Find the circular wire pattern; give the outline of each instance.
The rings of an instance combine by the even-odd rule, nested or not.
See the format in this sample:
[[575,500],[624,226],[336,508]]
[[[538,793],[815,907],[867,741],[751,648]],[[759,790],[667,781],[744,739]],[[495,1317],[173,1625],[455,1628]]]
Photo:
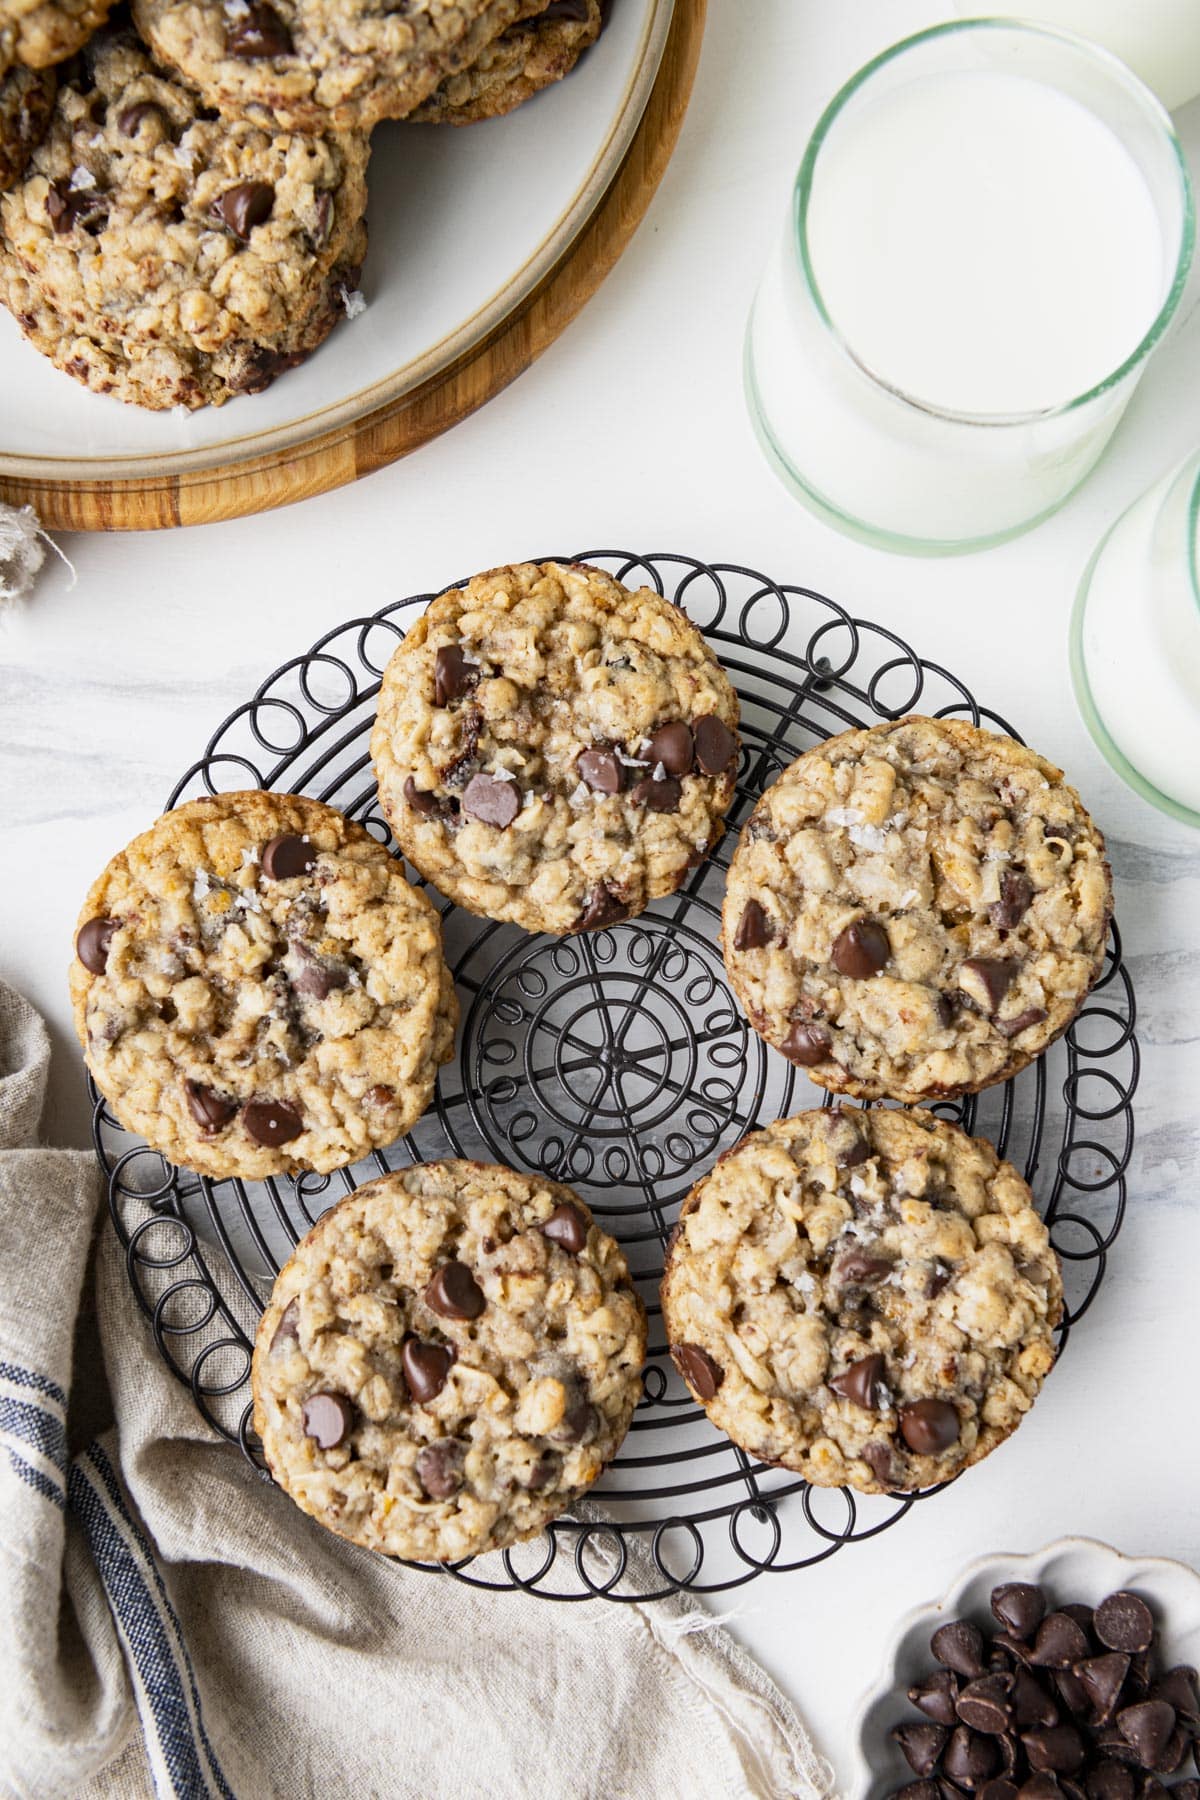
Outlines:
[[[456,1058],[442,1071],[432,1108],[405,1139],[338,1174],[216,1182],[177,1168],[122,1130],[92,1086],[94,1139],[133,1289],[169,1369],[189,1386],[203,1418],[267,1477],[252,1426],[249,1371],[254,1329],[278,1269],[323,1210],[364,1181],[410,1162],[451,1155],[504,1162],[573,1184],[625,1249],[650,1316],[650,1340],[641,1402],[623,1449],[580,1517],[556,1520],[535,1542],[448,1568],[462,1582],[565,1600],[623,1600],[734,1588],[769,1570],[800,1569],[888,1528],[931,1493],[880,1498],[820,1488],[756,1462],[709,1425],[667,1358],[657,1291],[666,1239],[691,1184],[747,1132],[828,1098],[753,1033],[729,989],[719,948],[720,904],[738,829],[766,785],[801,752],[832,733],[916,710],[1012,730],[955,676],[876,623],[850,615],[824,596],[735,565],[707,565],[679,555],[593,551],[549,560],[593,562],[629,585],[650,585],[685,608],[713,644],[742,701],[742,756],[728,836],[677,892],[631,922],[560,941],[477,919],[440,899],[446,950],[464,1013]],[[1139,1064],[1133,991],[1114,925],[1103,975],[1065,1037],[1009,1083],[932,1110],[989,1139],[1029,1180],[1063,1264],[1067,1306],[1059,1348],[1093,1302],[1123,1218]],[[407,626],[433,596],[425,593],[340,626],[279,669],[220,726],[166,803],[247,786],[302,792],[335,806],[391,845],[370,769],[368,742],[383,668]]]

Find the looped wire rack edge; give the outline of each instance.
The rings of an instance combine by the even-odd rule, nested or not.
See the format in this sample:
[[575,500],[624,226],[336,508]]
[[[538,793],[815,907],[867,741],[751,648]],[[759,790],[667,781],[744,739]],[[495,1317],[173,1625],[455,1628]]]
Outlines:
[[[665,1239],[692,1182],[746,1132],[829,1098],[753,1034],[726,984],[718,941],[723,881],[741,824],[764,787],[801,751],[834,732],[914,711],[967,718],[1018,735],[956,676],[874,621],[854,617],[825,596],[736,565],[709,565],[681,555],[591,551],[546,560],[587,561],[676,600],[705,632],[742,697],[742,762],[727,837],[677,893],[626,924],[560,941],[477,919],[440,900],[447,952],[463,1009],[457,1058],[442,1071],[433,1107],[404,1140],[347,1171],[248,1184],[197,1178],[123,1132],[93,1087],[94,1140],[133,1289],[162,1355],[209,1423],[262,1471],[251,1423],[249,1365],[255,1325],[278,1269],[311,1223],[341,1195],[390,1168],[447,1154],[507,1162],[575,1185],[627,1252],[651,1320],[644,1395],[619,1458],[593,1491],[586,1517],[557,1519],[536,1542],[450,1568],[459,1581],[553,1598],[645,1601],[647,1568],[654,1593],[727,1591],[770,1571],[803,1569],[887,1528],[932,1494],[878,1498],[816,1487],[752,1460],[707,1423],[666,1357],[657,1289]],[[1114,925],[1104,972],[1077,1021],[1049,1052],[1008,1084],[933,1110],[992,1141],[1029,1179],[1063,1263],[1067,1302],[1062,1344],[1093,1302],[1124,1215],[1139,1063],[1133,990]],[[391,845],[369,765],[368,739],[383,667],[407,626],[433,596],[425,593],[341,625],[275,671],[215,732],[166,803],[245,786],[303,791],[339,808]]]

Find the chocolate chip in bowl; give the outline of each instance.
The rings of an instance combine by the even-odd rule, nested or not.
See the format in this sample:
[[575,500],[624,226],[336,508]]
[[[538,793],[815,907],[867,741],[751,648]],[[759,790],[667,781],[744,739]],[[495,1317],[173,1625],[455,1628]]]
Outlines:
[[1084,1539],[1066,1539],[1031,1557],[990,1557],[972,1566],[941,1603],[919,1609],[899,1628],[884,1674],[859,1715],[857,1800],[953,1800],[959,1793],[1000,1800],[1145,1800],[1172,1794],[1191,1800],[1200,1795],[1200,1696],[1195,1665],[1200,1654],[1200,1576],[1184,1565],[1157,1558],[1133,1560]]

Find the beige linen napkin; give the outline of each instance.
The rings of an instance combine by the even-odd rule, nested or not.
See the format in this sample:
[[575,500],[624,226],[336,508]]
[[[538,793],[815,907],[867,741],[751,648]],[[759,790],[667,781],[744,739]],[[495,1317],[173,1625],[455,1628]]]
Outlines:
[[[159,1800],[341,1800],[483,1800],[729,1800],[827,1796],[830,1783],[792,1706],[731,1639],[688,1602],[555,1604],[519,1593],[485,1594],[440,1576],[406,1570],[339,1541],[304,1516],[211,1432],[159,1359],[126,1280],[123,1251],[105,1220],[94,1257],[95,1319],[90,1316],[88,1269],[100,1192],[89,1156],[34,1147],[50,1053],[45,1027],[29,1006],[0,983],[0,1788],[24,1800],[158,1795]],[[105,1380],[116,1424],[68,1460],[68,1439],[97,1376]]]

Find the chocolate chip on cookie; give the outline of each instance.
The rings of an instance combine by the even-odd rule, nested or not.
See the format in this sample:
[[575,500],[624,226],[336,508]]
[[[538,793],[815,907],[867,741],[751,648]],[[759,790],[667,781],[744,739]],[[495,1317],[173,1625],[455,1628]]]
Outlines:
[[631,797],[633,804],[657,813],[670,813],[678,811],[682,798],[682,784],[676,779],[668,777],[664,779],[644,778],[634,786]]
[[353,1429],[354,1410],[350,1401],[343,1395],[332,1392],[319,1392],[310,1396],[303,1404],[302,1410],[305,1434],[316,1441],[321,1449],[337,1448]]
[[876,920],[862,919],[853,923],[840,932],[832,946],[831,959],[838,972],[852,979],[868,979],[882,970],[886,966],[890,953],[890,943],[885,929]]
[[569,1202],[556,1207],[541,1227],[542,1235],[573,1255],[578,1255],[587,1244],[587,1224],[578,1208]]
[[577,767],[580,778],[593,791],[610,795],[619,794],[623,785],[623,768],[615,753],[610,750],[598,747],[584,750],[577,759]]
[[840,1375],[830,1378],[829,1384],[832,1389],[864,1409],[878,1411],[885,1389],[885,1357],[881,1354],[873,1353],[855,1362]]
[[669,1345],[671,1358],[682,1377],[702,1400],[712,1399],[718,1391],[724,1378],[724,1372],[718,1363],[700,1346],[688,1343]]
[[263,849],[261,861],[264,874],[272,881],[291,879],[310,873],[317,860],[317,850],[306,838],[292,834],[283,834],[269,840]]
[[186,1101],[192,1116],[205,1134],[210,1135],[219,1131],[235,1117],[238,1111],[238,1101],[220,1094],[203,1083],[189,1079],[184,1084]]
[[464,1466],[467,1447],[460,1439],[448,1438],[427,1446],[418,1453],[415,1464],[416,1474],[424,1493],[434,1500],[448,1500],[461,1490],[464,1479]]
[[270,1149],[289,1142],[301,1135],[305,1129],[303,1119],[298,1110],[284,1101],[252,1100],[246,1106],[244,1112],[245,1128],[255,1142]]
[[244,242],[248,241],[252,229],[270,218],[275,202],[275,190],[271,184],[260,180],[238,184],[225,190],[213,201],[211,209],[213,216],[229,229],[235,237]]
[[948,1402],[927,1397],[899,1408],[899,1422],[901,1433],[909,1447],[919,1456],[936,1457],[956,1443],[960,1434],[960,1424],[956,1408]]
[[672,721],[658,728],[652,733],[645,747],[645,760],[653,766],[660,764],[668,775],[680,777],[690,773],[694,764],[694,742],[692,730],[684,721]]
[[246,10],[226,28],[224,38],[225,48],[229,55],[241,59],[250,60],[292,55],[293,41],[286,24],[278,12],[263,0],[250,0]]
[[455,1352],[452,1346],[423,1341],[410,1333],[403,1341],[401,1355],[403,1370],[410,1393],[418,1404],[423,1405],[437,1397],[444,1387],[455,1360]]
[[600,884],[586,896],[583,909],[571,928],[574,932],[598,929],[629,918],[629,909],[618,895],[605,884]]
[[440,646],[436,652],[434,668],[435,694],[435,706],[444,707],[473,689],[478,682],[479,670],[468,663],[463,651],[458,645]]
[[520,791],[515,780],[505,780],[483,773],[472,776],[462,795],[462,809],[465,814],[500,830],[506,829],[514,821],[521,809],[522,801]]
[[725,773],[735,756],[737,749],[737,739],[735,734],[722,719],[711,713],[697,720],[694,730],[695,756],[700,769],[710,776],[716,776]]
[[828,1032],[822,1028],[803,1021],[794,1021],[779,1047],[784,1057],[801,1066],[810,1067],[822,1063],[830,1054],[831,1042]]
[[745,904],[734,935],[734,947],[738,952],[765,947],[770,942],[771,936],[770,920],[758,900],[751,898]]
[[474,1320],[485,1311],[486,1298],[469,1268],[457,1260],[451,1260],[441,1265],[425,1289],[424,1298],[430,1309],[441,1316],[455,1320]]
[[76,937],[76,954],[80,962],[93,974],[101,976],[105,972],[112,939],[119,927],[119,921],[107,918],[92,918],[81,926]]
[[1011,959],[993,958],[976,958],[968,960],[961,965],[958,978],[958,986],[985,1014],[995,1013],[1011,986],[1020,965]]

